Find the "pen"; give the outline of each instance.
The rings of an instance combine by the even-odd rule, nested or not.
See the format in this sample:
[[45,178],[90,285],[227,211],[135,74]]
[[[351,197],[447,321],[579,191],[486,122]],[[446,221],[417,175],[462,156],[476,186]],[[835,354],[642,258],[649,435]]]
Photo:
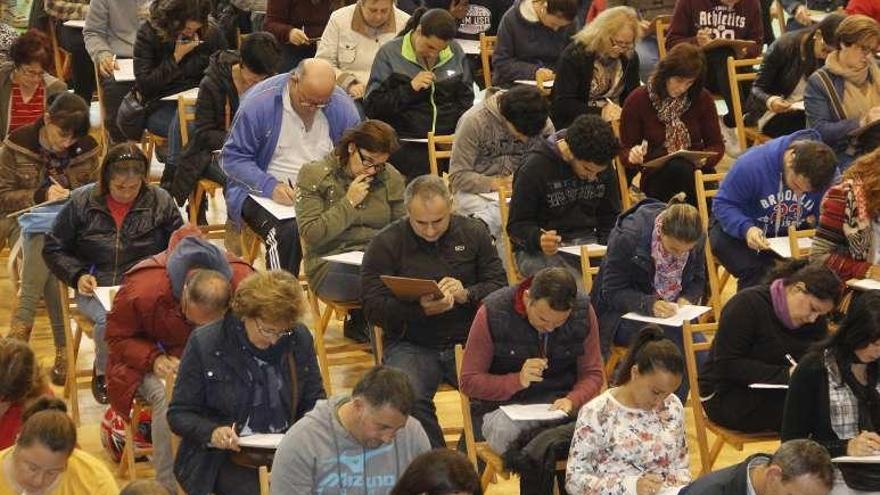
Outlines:
[[156,344],[157,348],[159,349],[162,354],[167,354],[167,352],[162,343],[160,342],[162,341],[157,341]]
[[606,103],[610,105],[614,105],[614,103],[613,101],[606,97],[605,99]]
[[785,354],[785,357],[789,362],[792,366],[797,366],[797,363],[790,354]]
[[96,272],[96,266],[97,265],[93,264],[89,267],[88,274],[94,276]]

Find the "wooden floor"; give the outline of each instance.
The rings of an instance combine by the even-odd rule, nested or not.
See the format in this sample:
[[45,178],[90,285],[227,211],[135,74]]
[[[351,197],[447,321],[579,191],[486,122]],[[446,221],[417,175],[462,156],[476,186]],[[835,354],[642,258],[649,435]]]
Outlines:
[[[88,452],[105,460],[115,473],[117,467],[104,452],[99,439],[99,425],[106,407],[96,403],[88,390],[82,390],[79,394],[82,422],[79,432],[79,445]],[[54,348],[45,311],[41,310],[38,314],[31,342],[44,370],[51,369],[54,357]],[[362,372],[371,365],[365,355],[363,360],[352,359],[353,363],[330,368],[334,393],[348,393]],[[462,422],[457,392],[441,392],[435,400],[441,424],[445,427],[461,427]],[[0,273],[0,334],[5,335],[8,330],[13,292],[12,284],[4,268]],[[743,452],[737,452],[730,447],[725,447],[716,464],[716,469],[736,463],[755,452],[772,452],[776,447],[775,443],[748,445]],[[690,452],[691,472],[695,475],[699,469],[699,458],[690,407],[686,407],[687,431]],[[488,494],[517,494],[519,490],[517,479],[501,480],[490,487]],[[339,322],[333,321],[327,337],[328,345],[344,343]],[[92,342],[86,341],[79,363],[81,367],[89,367],[94,356]],[[147,464],[139,471],[141,476],[153,476]],[[6,267],[6,259],[0,258],[1,266]],[[55,392],[60,397],[62,390],[56,387]],[[729,296],[732,289],[728,287],[725,295]],[[127,481],[120,479],[120,487]]]

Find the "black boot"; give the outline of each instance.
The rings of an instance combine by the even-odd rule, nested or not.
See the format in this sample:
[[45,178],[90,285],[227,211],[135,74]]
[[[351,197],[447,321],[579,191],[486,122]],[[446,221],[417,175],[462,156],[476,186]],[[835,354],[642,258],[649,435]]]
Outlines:
[[349,312],[344,323],[344,334],[345,338],[352,340],[358,343],[364,343],[369,342],[369,325],[363,315],[363,311],[359,309]]

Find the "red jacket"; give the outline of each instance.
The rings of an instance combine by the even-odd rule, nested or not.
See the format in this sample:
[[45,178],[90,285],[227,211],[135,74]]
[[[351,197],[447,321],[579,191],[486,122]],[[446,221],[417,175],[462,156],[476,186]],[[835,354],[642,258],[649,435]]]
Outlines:
[[860,14],[868,16],[880,22],[880,7],[876,0],[850,0],[845,10],[847,14],[853,15]]
[[[678,0],[675,5],[666,41],[666,48],[670,49],[678,43],[685,42],[696,44],[696,35],[698,30],[702,28],[711,28],[713,38],[751,40],[756,43],[747,53],[747,57],[758,57],[761,53],[763,42],[763,25],[759,0],[740,0],[732,9],[721,4],[719,0]],[[708,69],[724,71],[724,67],[713,67]]]
[[[167,258],[180,240],[186,237],[204,235],[189,223],[173,233],[167,250],[141,261],[126,273],[119,291],[114,298],[113,307],[107,317],[106,339],[109,349],[109,357],[107,371],[107,387],[112,407],[124,417],[128,417],[133,398],[145,374],[152,371],[153,361],[163,353],[180,358],[190,334],[194,328],[185,318],[181,311],[179,301],[173,296],[171,282],[166,269]],[[233,255],[226,253],[233,272],[232,283],[233,291],[240,281],[254,271],[251,266]]]

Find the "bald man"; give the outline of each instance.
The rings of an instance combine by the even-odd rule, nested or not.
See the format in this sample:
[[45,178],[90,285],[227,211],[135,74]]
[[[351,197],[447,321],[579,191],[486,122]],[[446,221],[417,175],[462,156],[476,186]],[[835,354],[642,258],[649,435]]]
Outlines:
[[229,218],[239,225],[242,220],[265,241],[269,268],[281,268],[297,275],[302,257],[295,218],[279,220],[250,196],[264,197],[286,206],[294,205],[294,188],[298,172],[303,164],[323,158],[330,153],[345,131],[358,123],[360,118],[353,100],[336,85],[334,68],[322,59],[304,59],[292,72],[277,75],[255,85],[243,97],[221,154],[221,165],[229,177],[225,193]]

